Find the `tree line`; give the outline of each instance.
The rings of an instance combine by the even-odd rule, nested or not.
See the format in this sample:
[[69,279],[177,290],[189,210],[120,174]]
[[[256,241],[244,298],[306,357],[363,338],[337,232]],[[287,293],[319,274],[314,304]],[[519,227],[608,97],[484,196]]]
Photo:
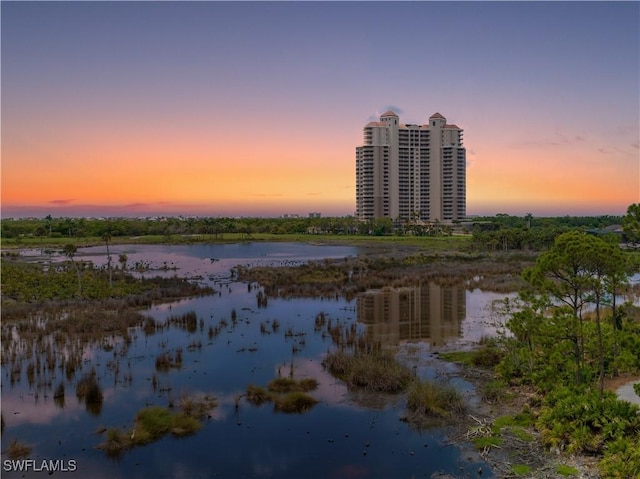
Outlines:
[[549,249],[559,234],[575,229],[600,232],[614,225],[622,225],[624,229],[622,240],[635,242],[640,241],[640,204],[630,205],[625,216],[591,216],[535,217],[531,214],[520,216],[501,214],[491,216],[475,217],[451,224],[437,222],[402,221],[384,217],[360,222],[355,216],[333,217],[245,218],[215,217],[101,218],[75,218],[65,217],[55,218],[50,215],[43,218],[15,219],[3,219],[0,223],[0,233],[3,239],[38,238],[102,238],[106,235],[112,238],[141,236],[208,235],[216,239],[224,239],[225,234],[238,234],[243,239],[251,239],[252,234],[284,234],[367,235],[384,236],[388,235],[443,236],[454,234],[469,234],[475,249],[492,251],[533,250],[537,251]]

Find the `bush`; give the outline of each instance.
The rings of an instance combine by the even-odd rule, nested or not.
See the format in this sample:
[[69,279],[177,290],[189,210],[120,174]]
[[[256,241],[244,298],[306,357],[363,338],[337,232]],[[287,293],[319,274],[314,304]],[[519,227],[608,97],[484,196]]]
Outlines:
[[476,353],[472,358],[472,363],[474,366],[491,369],[495,367],[499,364],[503,357],[503,353],[498,349],[494,347],[484,347],[486,348],[479,349]]
[[604,453],[620,438],[640,439],[640,408],[625,401],[618,401],[614,393],[606,392],[601,400],[598,391],[578,389],[562,388],[548,394],[538,420],[537,425],[544,443],[548,446],[564,449],[571,453]]
[[600,471],[603,477],[614,479],[623,479],[640,477],[640,438],[638,434],[634,437],[626,438],[619,438],[609,443],[603,459],[599,464]]

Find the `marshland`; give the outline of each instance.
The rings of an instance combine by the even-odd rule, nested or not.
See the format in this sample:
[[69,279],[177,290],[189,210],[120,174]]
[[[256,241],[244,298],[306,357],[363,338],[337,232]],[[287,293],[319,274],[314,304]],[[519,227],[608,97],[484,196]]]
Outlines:
[[[90,477],[412,477],[498,477],[486,453],[492,442],[484,436],[460,438],[460,430],[485,407],[508,394],[504,385],[488,382],[478,389],[459,364],[440,359],[449,350],[469,351],[479,343],[487,344],[505,332],[503,298],[513,299],[522,287],[521,270],[535,263],[536,254],[487,255],[469,251],[356,244],[325,244],[248,241],[238,243],[170,245],[115,244],[83,247],[71,252],[62,248],[19,250],[3,261],[2,357],[3,458],[76,459],[78,471]],[[488,353],[483,349],[490,365],[501,359]]]

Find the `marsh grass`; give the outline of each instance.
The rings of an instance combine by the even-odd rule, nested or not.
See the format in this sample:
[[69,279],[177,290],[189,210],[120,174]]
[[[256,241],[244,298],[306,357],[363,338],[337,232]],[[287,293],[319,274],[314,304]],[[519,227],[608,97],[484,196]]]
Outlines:
[[399,363],[391,353],[380,351],[369,353],[353,353],[340,350],[327,353],[322,363],[325,368],[334,376],[344,381],[350,387],[382,392],[399,392],[405,389],[413,379],[413,375],[409,368]]
[[178,407],[182,410],[175,412],[169,408],[158,406],[150,406],[142,409],[137,413],[133,429],[129,431],[113,428],[106,430],[105,440],[98,447],[110,457],[117,458],[125,451],[137,446],[143,446],[151,443],[169,434],[175,437],[181,437],[193,434],[202,427],[201,421],[205,419],[209,411],[217,405],[214,397],[207,395],[199,397],[182,397],[178,402]]
[[155,362],[155,367],[157,371],[162,372],[167,372],[171,369],[180,369],[182,366],[182,348],[177,348],[173,356],[171,353],[167,352],[162,353],[157,356]]
[[480,288],[487,291],[508,292],[516,290],[524,284],[519,275],[523,269],[532,264],[533,258],[514,259],[507,261],[496,261],[494,257],[483,255],[472,255],[460,252],[443,253],[435,252],[405,253],[395,255],[381,256],[370,256],[332,260],[312,261],[304,264],[284,267],[259,266],[253,267],[239,266],[236,270],[239,280],[259,283],[264,289],[265,294],[272,297],[301,297],[334,298],[343,297],[350,300],[363,291],[386,287],[395,288],[416,286],[426,281],[433,281],[442,286],[461,286],[471,289]]
[[246,395],[247,400],[251,403],[257,406],[261,405],[267,402],[271,401],[272,398],[270,393],[265,389],[261,387],[256,385],[251,384],[247,386]]
[[134,429],[136,433],[132,442],[136,445],[142,445],[156,440],[168,433],[178,436],[182,436],[191,434],[198,430],[201,426],[200,422],[195,418],[183,412],[173,413],[170,409],[157,406],[151,406],[143,409],[138,412]]
[[247,400],[258,407],[266,402],[273,402],[274,407],[274,411],[288,413],[303,413],[311,409],[319,401],[306,393],[315,390],[318,386],[318,381],[314,378],[307,378],[297,379],[289,377],[278,377],[269,382],[267,389],[256,385],[251,384],[247,386],[246,395]]
[[198,419],[203,419],[208,416],[210,411],[217,406],[217,402],[215,398],[207,394],[198,397],[190,396],[183,396],[178,401],[178,406],[181,411],[188,416]]
[[18,459],[27,457],[31,452],[32,448],[28,445],[20,442],[15,439],[13,439],[9,445],[8,449],[7,449],[6,453],[9,459]]
[[407,408],[410,412],[413,419],[425,418],[430,416],[441,417],[449,417],[453,414],[461,414],[467,409],[461,393],[451,385],[417,379],[409,385],[407,392]]
[[314,378],[303,378],[299,380],[287,377],[279,377],[270,381],[267,387],[269,391],[279,393],[302,392],[308,392],[317,389],[318,385],[318,381]]
[[311,409],[314,405],[318,403],[318,400],[303,392],[299,391],[294,391],[283,395],[277,395],[273,396],[274,408],[275,411],[287,413],[303,413]]
[[[103,400],[104,398],[103,393],[97,378],[96,372],[92,369],[90,373],[89,373],[79,380],[76,386],[76,395],[79,401],[84,402],[88,411],[97,416],[101,411]],[[62,393],[64,396],[64,388]]]

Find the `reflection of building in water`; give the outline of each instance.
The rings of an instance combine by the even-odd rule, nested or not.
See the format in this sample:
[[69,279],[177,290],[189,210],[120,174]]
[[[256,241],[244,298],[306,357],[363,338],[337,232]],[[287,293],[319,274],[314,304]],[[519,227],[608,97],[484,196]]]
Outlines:
[[405,341],[425,341],[434,346],[443,345],[448,340],[460,337],[461,331],[461,324],[466,315],[466,292],[463,287],[451,286],[440,286],[434,283],[428,283],[417,287],[392,290],[368,292],[357,296],[357,320],[366,326],[366,331],[370,340],[384,344],[396,345]]

